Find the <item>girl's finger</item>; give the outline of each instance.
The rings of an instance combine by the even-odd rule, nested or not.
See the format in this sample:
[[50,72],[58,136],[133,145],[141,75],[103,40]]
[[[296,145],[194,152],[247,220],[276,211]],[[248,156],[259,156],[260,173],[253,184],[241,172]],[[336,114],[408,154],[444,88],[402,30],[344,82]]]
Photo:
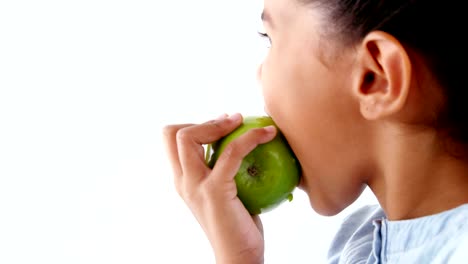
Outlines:
[[[195,172],[201,172],[205,173],[209,169],[206,164],[203,145],[211,143],[223,137],[233,130],[242,123],[242,117],[238,113],[227,118],[223,118],[211,121],[198,125],[183,128],[177,132],[177,143],[180,162],[183,174],[192,174]],[[205,175],[191,175],[195,180]]]
[[218,159],[213,169],[213,175],[216,175],[217,180],[228,181],[232,181],[240,167],[243,158],[249,154],[252,150],[260,144],[266,143],[274,138],[276,134],[276,128],[273,126],[267,126],[269,127],[251,129],[228,144]]
[[175,178],[182,176],[182,170],[179,157],[179,153],[176,138],[177,132],[181,129],[188,127],[193,126],[193,124],[178,124],[174,125],[168,125],[163,128],[163,139],[167,155],[173,171]]

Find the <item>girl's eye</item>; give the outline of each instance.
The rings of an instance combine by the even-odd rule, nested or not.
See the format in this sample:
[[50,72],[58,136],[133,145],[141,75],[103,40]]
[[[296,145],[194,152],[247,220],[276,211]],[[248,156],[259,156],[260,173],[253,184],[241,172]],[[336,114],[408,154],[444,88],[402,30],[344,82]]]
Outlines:
[[270,47],[272,43],[271,39],[267,33],[264,33],[259,31],[258,33],[261,38],[264,38],[268,40],[269,42],[269,47]]

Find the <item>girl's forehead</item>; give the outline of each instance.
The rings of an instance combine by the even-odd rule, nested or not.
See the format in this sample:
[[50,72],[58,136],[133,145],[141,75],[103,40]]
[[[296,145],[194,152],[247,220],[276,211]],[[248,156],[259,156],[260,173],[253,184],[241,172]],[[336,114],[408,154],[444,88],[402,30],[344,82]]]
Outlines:
[[284,16],[289,13],[294,11],[295,9],[300,7],[301,6],[305,7],[305,6],[301,4],[296,0],[265,0],[265,4],[264,5],[265,9],[272,14],[275,19],[278,16]]
[[302,4],[297,0],[264,0],[264,6],[263,11],[261,17],[264,22],[271,28],[277,29],[286,25],[290,25],[296,21],[300,20],[309,19],[314,16],[316,12],[314,12],[312,6],[308,5]]

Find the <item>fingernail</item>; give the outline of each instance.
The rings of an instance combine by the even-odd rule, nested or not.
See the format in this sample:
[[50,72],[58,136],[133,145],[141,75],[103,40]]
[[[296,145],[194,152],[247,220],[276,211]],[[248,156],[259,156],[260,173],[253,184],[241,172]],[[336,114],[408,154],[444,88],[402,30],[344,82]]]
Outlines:
[[276,129],[275,126],[271,125],[264,127],[264,130],[268,133],[274,133]]
[[224,120],[228,115],[225,113],[221,115],[216,118],[215,120]]
[[232,121],[237,121],[241,119],[241,115],[238,113],[236,113],[234,114],[228,117],[230,118],[227,119],[230,119]]

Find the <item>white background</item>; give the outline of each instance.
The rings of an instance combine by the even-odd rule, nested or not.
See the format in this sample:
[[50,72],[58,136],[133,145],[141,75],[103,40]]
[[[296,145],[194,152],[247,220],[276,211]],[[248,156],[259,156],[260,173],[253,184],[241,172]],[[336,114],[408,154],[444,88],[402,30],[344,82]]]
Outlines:
[[[211,249],[196,221],[174,190],[172,178],[162,145],[161,129],[166,123],[201,122],[224,113],[263,114],[262,98],[255,78],[256,70],[266,51],[266,43],[257,36],[262,2],[249,0],[233,1],[206,0],[159,1],[131,0],[29,1],[0,1],[0,264],[23,263],[100,263],[214,263]],[[368,192],[354,205],[335,217],[322,217],[313,212],[304,193],[296,190],[294,200],[262,216],[266,234],[266,263],[322,263],[325,257],[328,245],[341,220],[355,208],[374,199]]]

